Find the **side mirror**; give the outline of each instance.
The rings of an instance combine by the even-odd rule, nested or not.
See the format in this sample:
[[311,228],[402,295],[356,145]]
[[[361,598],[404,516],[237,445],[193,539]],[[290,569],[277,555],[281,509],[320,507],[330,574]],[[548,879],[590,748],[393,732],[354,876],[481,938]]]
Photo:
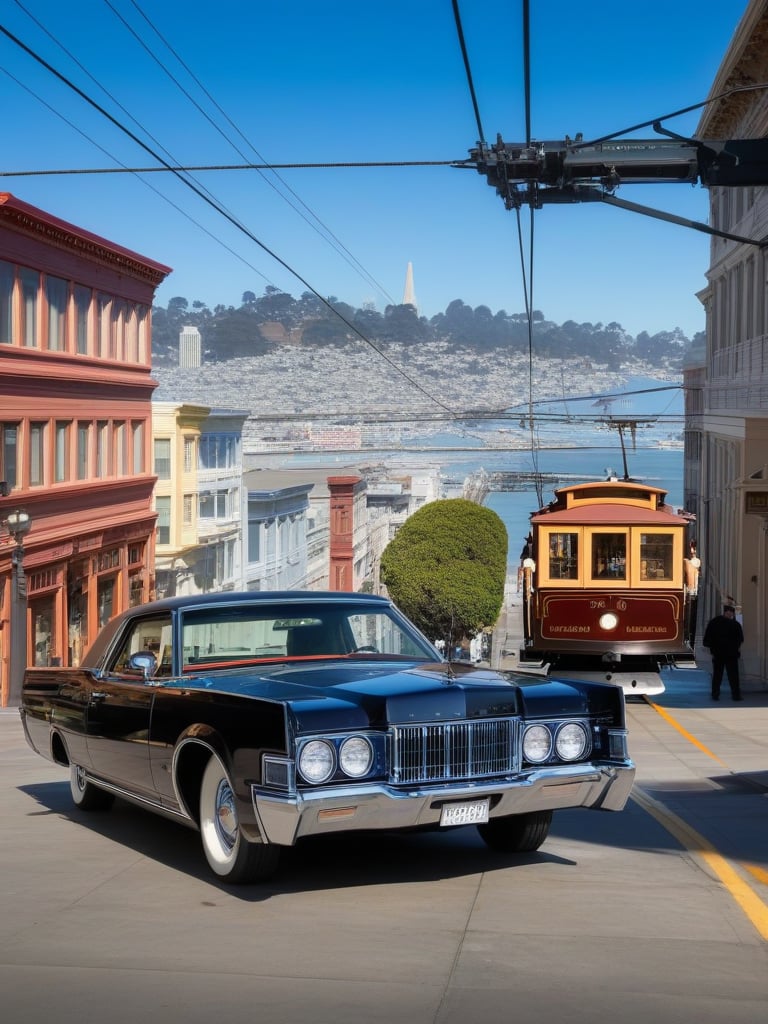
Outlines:
[[141,672],[145,681],[156,674],[157,668],[157,660],[151,652],[145,651],[139,651],[132,654],[128,659],[127,668],[133,671]]

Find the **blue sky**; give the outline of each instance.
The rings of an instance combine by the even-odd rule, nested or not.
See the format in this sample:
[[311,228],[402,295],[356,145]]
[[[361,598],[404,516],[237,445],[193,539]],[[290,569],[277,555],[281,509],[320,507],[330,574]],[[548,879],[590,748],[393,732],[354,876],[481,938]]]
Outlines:
[[[247,162],[297,163],[462,160],[477,141],[477,129],[450,0],[393,0],[373,5],[354,0],[259,0],[217,3],[135,0],[5,0],[1,24],[171,163],[217,166]],[[419,312],[431,317],[455,299],[513,313],[525,309],[515,217],[476,172],[443,167],[318,170],[198,172],[195,181],[317,291],[353,304],[402,302],[407,263],[412,261]],[[239,305],[245,290],[261,295],[268,284],[300,296],[306,286],[169,173],[23,176],[8,171],[151,166],[157,161],[4,35],[0,36],[0,100],[4,114],[0,189],[173,268],[156,297],[164,305],[173,295],[214,305]],[[533,138],[598,137],[705,100],[747,0],[669,0],[579,8],[566,0],[531,0],[531,125]],[[710,239],[701,233],[598,204],[547,207],[535,214],[533,304],[551,320],[619,322],[632,334],[680,328],[689,336],[705,326],[696,291],[704,286]],[[487,139],[525,140],[521,1],[492,4],[464,0],[459,4],[484,134]],[[649,185],[621,189],[618,196],[701,221],[708,219],[708,193],[702,187]],[[693,133],[700,115],[698,111],[665,123],[677,133]]]

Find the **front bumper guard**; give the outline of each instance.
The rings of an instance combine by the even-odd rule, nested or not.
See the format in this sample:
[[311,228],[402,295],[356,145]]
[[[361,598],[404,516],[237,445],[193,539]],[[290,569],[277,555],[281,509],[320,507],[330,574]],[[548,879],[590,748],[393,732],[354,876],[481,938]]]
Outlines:
[[301,837],[347,831],[409,829],[439,825],[443,804],[491,797],[490,818],[494,818],[538,811],[580,807],[620,812],[626,804],[634,781],[635,767],[630,760],[534,768],[524,774],[490,780],[431,786],[395,787],[382,783],[327,787],[293,793],[276,792],[255,785],[251,787],[253,805],[259,827],[261,841],[290,847]]

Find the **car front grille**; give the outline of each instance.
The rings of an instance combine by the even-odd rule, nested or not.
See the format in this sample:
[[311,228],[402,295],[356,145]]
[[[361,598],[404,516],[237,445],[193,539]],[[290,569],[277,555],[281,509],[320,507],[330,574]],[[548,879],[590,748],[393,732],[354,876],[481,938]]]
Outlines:
[[392,768],[390,780],[393,784],[405,784],[478,779],[509,773],[515,769],[515,719],[504,718],[432,724],[397,726],[392,729]]

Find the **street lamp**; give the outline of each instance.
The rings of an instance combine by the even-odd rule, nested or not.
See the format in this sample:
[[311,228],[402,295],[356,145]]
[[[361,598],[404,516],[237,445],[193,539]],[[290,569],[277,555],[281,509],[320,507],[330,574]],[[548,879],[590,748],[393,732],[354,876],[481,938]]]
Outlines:
[[21,704],[22,681],[26,667],[27,651],[27,596],[26,579],[23,566],[24,550],[23,541],[31,526],[31,516],[20,509],[7,515],[6,524],[9,534],[16,544],[12,553],[12,568],[10,614],[9,705]]

